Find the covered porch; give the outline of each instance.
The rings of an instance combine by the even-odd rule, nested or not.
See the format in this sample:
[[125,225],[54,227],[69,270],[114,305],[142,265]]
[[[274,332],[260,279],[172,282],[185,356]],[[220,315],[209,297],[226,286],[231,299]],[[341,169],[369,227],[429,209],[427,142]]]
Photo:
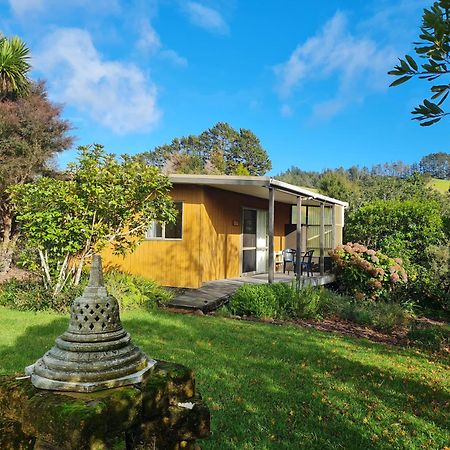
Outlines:
[[[233,253],[229,252],[225,258],[227,268],[215,271],[215,279],[226,278],[233,281],[238,275],[244,278],[256,275],[258,279],[271,283],[277,280],[284,266],[282,258],[283,250],[290,249],[297,255],[300,262],[307,251],[313,251],[314,270],[321,277],[326,276],[328,250],[332,249],[342,242],[342,231],[344,223],[344,211],[348,203],[269,177],[206,175],[178,175],[170,175],[171,182],[175,185],[194,185],[204,187],[205,198],[211,199],[209,203],[205,203],[205,209],[212,226],[209,232],[204,233],[205,239],[212,233],[220,238],[214,240],[207,251],[201,250],[202,255],[218,248],[217,241],[223,240],[222,248],[226,251],[231,248],[238,250]],[[217,259],[213,258],[203,272],[201,285],[214,279],[214,272],[210,268],[216,264]],[[302,264],[295,264],[295,273],[300,280]]]

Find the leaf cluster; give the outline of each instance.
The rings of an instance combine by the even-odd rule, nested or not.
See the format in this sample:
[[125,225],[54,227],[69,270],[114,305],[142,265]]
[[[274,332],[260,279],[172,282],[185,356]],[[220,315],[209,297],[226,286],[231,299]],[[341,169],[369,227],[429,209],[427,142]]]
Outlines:
[[30,53],[29,49],[23,41],[17,37],[8,38],[0,34],[0,101],[7,97],[22,96],[28,94],[29,90],[29,81],[27,74],[32,67],[29,63],[30,57]]
[[[397,77],[390,86],[397,86],[406,82],[415,77],[431,82],[450,73],[450,0],[439,0],[434,3],[430,9],[424,9],[421,28],[420,41],[415,42],[415,51],[418,57],[427,61],[420,65],[411,55],[405,55],[404,59],[400,58],[399,62],[389,74]],[[449,95],[450,84],[436,84],[431,87],[431,98],[425,100],[412,111],[415,120],[419,121],[421,126],[429,126],[436,123],[449,114],[441,107]]]

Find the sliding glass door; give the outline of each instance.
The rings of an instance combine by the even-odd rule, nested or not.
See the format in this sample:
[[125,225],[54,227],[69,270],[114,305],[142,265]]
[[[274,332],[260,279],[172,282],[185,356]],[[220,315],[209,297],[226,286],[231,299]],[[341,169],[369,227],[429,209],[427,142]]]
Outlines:
[[263,273],[267,271],[268,261],[268,211],[248,208],[244,208],[242,222],[242,274]]

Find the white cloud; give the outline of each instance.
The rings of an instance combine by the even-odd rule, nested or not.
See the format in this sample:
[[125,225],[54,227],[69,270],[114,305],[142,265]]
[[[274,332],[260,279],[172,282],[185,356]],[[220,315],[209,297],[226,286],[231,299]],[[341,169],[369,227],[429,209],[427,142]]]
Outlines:
[[69,8],[67,7],[89,9],[97,11],[106,12],[118,11],[120,8],[118,0],[71,0],[69,5],[67,1],[55,0],[9,0],[10,6],[17,16],[24,16],[28,13],[35,12],[53,12],[57,9],[62,8]]
[[143,22],[140,28],[140,38],[137,45],[142,49],[153,51],[161,49],[161,42],[160,38],[158,34],[151,24],[151,23],[147,21],[143,21]]
[[38,10],[42,8],[43,8],[45,0],[9,0],[10,7],[11,7],[15,14],[20,15],[33,10]]
[[46,38],[41,52],[36,54],[34,60],[34,67],[49,80],[50,88],[56,95],[58,100],[66,103],[89,115],[92,119],[119,134],[152,129],[158,121],[161,114],[156,102],[157,92],[156,86],[151,82],[137,66],[121,62],[104,60],[94,46],[90,35],[87,31],[75,28],[64,28],[56,31]]
[[[276,88],[281,98],[285,99],[291,96],[295,90],[306,86],[309,82],[321,80],[337,80],[337,88],[333,97],[313,106],[314,114],[325,118],[331,117],[350,104],[361,101],[369,93],[386,88],[388,84],[386,73],[395,59],[393,50],[385,47],[379,47],[375,41],[366,37],[359,38],[351,34],[347,26],[347,21],[344,14],[337,12],[331,20],[326,23],[322,30],[298,46],[291,55],[286,63],[277,66],[275,70],[278,80]],[[333,84],[329,82],[327,88]]]
[[203,5],[197,2],[189,1],[185,6],[188,16],[192,23],[209,31],[221,34],[228,34],[229,29],[227,24],[221,15],[218,11],[212,8]]
[[161,51],[160,54],[161,57],[170,61],[174,64],[180,66],[185,67],[189,64],[188,63],[187,59],[181,56],[175,51],[170,49],[166,49]]
[[171,49],[164,48],[159,35],[150,22],[146,20],[142,22],[140,29],[140,37],[137,43],[137,47],[141,50],[157,54],[158,56],[171,62],[176,65],[186,67],[188,63],[187,59],[181,56],[175,51]]

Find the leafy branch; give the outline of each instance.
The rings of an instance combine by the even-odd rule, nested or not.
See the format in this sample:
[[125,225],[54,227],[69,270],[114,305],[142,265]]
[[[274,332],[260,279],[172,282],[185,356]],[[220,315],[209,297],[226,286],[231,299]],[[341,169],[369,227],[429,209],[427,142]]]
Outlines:
[[[441,0],[434,3],[430,9],[424,9],[420,37],[421,41],[413,43],[417,46],[414,49],[419,58],[423,58],[427,61],[420,66],[412,56],[406,54],[404,59],[399,58],[399,63],[387,74],[398,77],[389,86],[394,87],[402,84],[413,78],[417,78],[432,82],[450,73],[450,0]],[[411,112],[416,117],[412,118],[419,121],[421,126],[430,126],[439,121],[444,117],[450,114],[441,107],[448,97],[450,90],[450,84],[440,84],[431,86],[431,97],[425,100]]]

